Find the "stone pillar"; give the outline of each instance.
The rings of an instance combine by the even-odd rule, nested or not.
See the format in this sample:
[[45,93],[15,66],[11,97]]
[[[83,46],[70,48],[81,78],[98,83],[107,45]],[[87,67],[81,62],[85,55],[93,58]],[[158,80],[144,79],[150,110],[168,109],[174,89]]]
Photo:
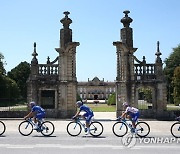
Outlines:
[[59,100],[59,104],[58,109],[60,112],[60,116],[63,117],[71,117],[76,111],[76,107],[75,105],[76,101],[77,87],[76,68],[76,47],[79,46],[79,42],[72,42],[72,31],[73,30],[69,29],[69,26],[72,22],[72,20],[67,16],[71,13],[67,12],[64,12],[65,16],[60,22],[63,24],[63,29],[60,30],[60,47],[58,48],[56,48],[56,50],[59,54]]
[[116,46],[117,60],[117,68],[116,87],[116,100],[117,116],[120,115],[122,110],[123,110],[122,105],[122,103],[126,101],[130,104],[134,105],[135,99],[134,100],[135,94],[135,86],[132,80],[134,80],[134,61],[133,54],[137,49],[138,48],[133,48],[133,32],[132,28],[129,27],[130,24],[133,20],[129,17],[128,16],[129,11],[124,11],[125,17],[124,16],[121,20],[122,24],[123,22],[124,28],[121,29],[121,43],[120,41],[116,42],[113,42],[113,45]]
[[157,57],[155,63],[155,72],[157,83],[157,102],[156,100],[157,104],[157,108],[158,112],[166,110],[167,102],[167,91],[166,84],[163,72],[163,65],[162,61],[160,57],[161,53],[159,48],[159,44],[160,44],[158,40],[157,45],[157,52],[155,54]]
[[27,81],[27,102],[34,101],[38,104],[38,96],[37,81],[38,72],[39,70],[38,65],[38,61],[36,57],[37,56],[38,56],[37,52],[36,51],[36,44],[34,41],[34,52],[32,54],[33,57],[31,63],[31,73]]

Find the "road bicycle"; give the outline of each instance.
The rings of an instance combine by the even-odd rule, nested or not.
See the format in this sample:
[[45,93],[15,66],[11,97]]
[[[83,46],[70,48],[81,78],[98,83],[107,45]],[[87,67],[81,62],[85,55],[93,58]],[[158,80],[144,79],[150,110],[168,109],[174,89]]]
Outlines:
[[6,128],[5,124],[1,121],[0,122],[0,135],[3,135],[6,129]]
[[113,125],[112,130],[115,135],[119,137],[122,137],[127,134],[127,133],[129,129],[131,133],[135,133],[136,134],[140,137],[146,137],[150,132],[150,127],[146,122],[140,121],[136,122],[135,126],[137,127],[134,129],[131,124],[131,121],[126,119],[122,119],[118,118],[117,120],[119,120]]
[[[88,131],[87,130],[86,126],[84,125],[86,124],[81,121],[84,120],[79,118],[79,117],[77,117],[67,125],[67,131],[69,135],[74,136],[78,136],[81,132],[83,128],[84,132]],[[90,124],[90,134],[95,137],[96,137],[100,136],[103,132],[103,126],[100,122],[96,121],[92,121]]]
[[176,138],[180,138],[180,116],[174,119],[178,121],[176,122],[171,126],[170,130],[172,135]]
[[18,129],[20,134],[24,136],[29,136],[33,131],[34,130],[38,131],[36,132],[41,132],[41,134],[45,136],[49,136],[53,134],[55,129],[54,125],[53,123],[49,121],[45,121],[44,119],[40,120],[39,120],[38,124],[38,128],[37,129],[33,129],[34,126],[35,128],[35,124],[32,120],[32,118],[30,118],[20,123]]

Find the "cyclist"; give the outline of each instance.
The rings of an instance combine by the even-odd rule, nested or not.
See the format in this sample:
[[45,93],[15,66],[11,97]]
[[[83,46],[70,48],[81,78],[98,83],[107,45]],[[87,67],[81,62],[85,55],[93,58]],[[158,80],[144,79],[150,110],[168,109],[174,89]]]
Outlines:
[[38,106],[37,106],[35,102],[31,102],[30,101],[29,106],[31,109],[31,111],[23,118],[25,119],[33,117],[34,119],[35,126],[34,129],[38,129],[39,128],[38,124],[40,119],[41,121],[45,116],[45,111],[42,107]]
[[127,108],[125,109],[125,113],[124,111],[121,116],[118,118],[125,118],[127,116],[132,122],[132,128],[133,126],[132,132],[135,132],[135,126],[136,128],[135,124],[139,117],[139,110],[137,108],[129,106],[130,105],[126,102],[124,102],[123,105],[123,107]]
[[75,119],[78,115],[79,117],[80,112],[82,111],[86,112],[82,115],[80,116],[83,117],[86,121],[86,134],[87,136],[90,132],[90,128],[88,127],[90,127],[90,123],[93,116],[94,116],[93,112],[88,106],[84,105],[82,101],[77,101],[76,104],[79,109],[75,115],[74,117],[73,115],[73,119]]

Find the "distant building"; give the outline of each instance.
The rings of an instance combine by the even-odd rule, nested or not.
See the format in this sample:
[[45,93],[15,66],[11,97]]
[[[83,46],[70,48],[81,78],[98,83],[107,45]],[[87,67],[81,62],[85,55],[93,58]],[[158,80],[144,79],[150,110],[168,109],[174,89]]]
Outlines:
[[89,78],[87,82],[78,82],[78,87],[77,91],[79,95],[82,98],[80,99],[87,100],[85,99],[90,100],[107,100],[108,98],[111,94],[116,92],[115,86],[115,82],[112,82],[104,81],[104,78],[103,80],[99,80],[98,76],[97,78],[96,76],[93,80],[89,80]]

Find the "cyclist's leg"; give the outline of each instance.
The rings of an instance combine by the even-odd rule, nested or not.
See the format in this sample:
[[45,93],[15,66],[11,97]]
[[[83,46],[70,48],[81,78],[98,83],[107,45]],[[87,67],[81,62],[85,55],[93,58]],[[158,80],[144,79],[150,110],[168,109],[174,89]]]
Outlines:
[[35,122],[36,120],[35,124],[37,124],[39,126],[40,125],[42,120],[45,116],[45,113],[38,113],[35,118]]
[[85,113],[81,116],[85,119],[86,123],[86,127],[88,127],[87,123],[87,119],[89,115],[87,114],[89,113]]
[[35,115],[33,118],[34,123],[36,124],[37,123],[37,119]]
[[86,126],[89,127],[91,122],[91,120],[94,115],[88,115],[86,118]]
[[138,112],[132,115],[132,124],[133,128],[137,127],[135,126],[137,121],[139,117],[139,112]]
[[86,118],[86,124],[87,130],[86,135],[90,133],[90,123],[93,116],[94,115],[88,115]]

